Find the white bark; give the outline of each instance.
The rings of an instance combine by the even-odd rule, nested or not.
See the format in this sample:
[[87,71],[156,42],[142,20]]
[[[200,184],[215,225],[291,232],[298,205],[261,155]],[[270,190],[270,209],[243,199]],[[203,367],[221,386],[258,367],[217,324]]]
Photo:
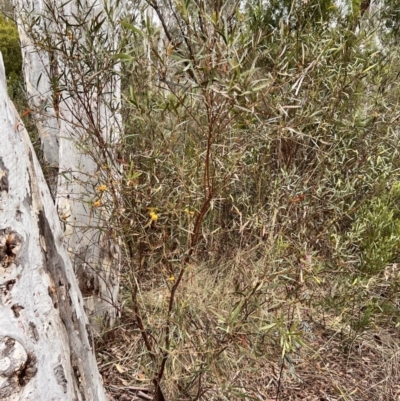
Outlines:
[[[119,250],[107,224],[110,213],[103,206],[110,201],[106,192],[99,192],[97,188],[101,182],[100,176],[112,178],[114,162],[113,155],[108,152],[107,146],[114,144],[119,140],[120,121],[119,114],[110,111],[110,107],[119,102],[120,94],[119,80],[114,77],[110,77],[94,69],[87,72],[88,76],[97,76],[90,82],[81,82],[74,88],[72,92],[89,92],[90,96],[76,96],[65,99],[60,103],[61,124],[60,129],[60,172],[57,193],[57,204],[60,215],[65,216],[65,239],[85,301],[87,312],[92,321],[92,325],[96,330],[99,316],[106,326],[112,325],[116,315],[117,298],[119,287]],[[63,9],[63,14],[69,18],[71,25],[76,22],[72,16],[78,12],[71,1]],[[91,10],[91,19],[104,14],[103,3],[94,0]],[[68,65],[64,64],[65,86],[74,81],[75,71]],[[109,27],[105,22],[100,30],[105,33]],[[96,201],[100,201],[100,206],[94,206]],[[102,51],[99,43],[99,58]],[[110,57],[105,53],[102,57]],[[106,32],[112,37],[112,32]],[[81,71],[82,77],[86,71]],[[83,34],[82,42],[86,39]]]
[[50,401],[94,400],[102,401],[106,399],[89,336],[88,321],[83,309],[83,300],[78,288],[70,261],[62,243],[63,235],[55,207],[27,133],[7,95],[3,63],[0,55],[0,144],[0,234],[0,399],[7,401],[21,400]]
[[[106,325],[112,324],[116,315],[117,298],[119,286],[119,250],[112,232],[106,225],[109,218],[109,209],[104,206],[111,203],[106,191],[100,194],[96,188],[102,183],[101,178],[107,178],[116,185],[116,172],[112,153],[107,151],[107,147],[118,142],[121,123],[118,110],[120,94],[119,79],[108,70],[102,70],[101,64],[109,55],[103,48],[104,43],[97,43],[96,54],[91,55],[93,65],[88,65],[84,52],[80,50],[87,42],[88,36],[87,27],[93,21],[99,21],[105,16],[103,2],[95,0],[85,2],[64,2],[60,0],[48,3],[44,0],[36,2],[35,15],[46,15],[31,32],[26,32],[29,26],[27,13],[30,2],[26,0],[18,0],[22,11],[20,29],[22,41],[25,45],[24,60],[26,85],[33,100],[41,107],[43,123],[37,121],[48,129],[39,131],[44,148],[49,150],[46,161],[53,156],[52,163],[56,162],[60,172],[56,193],[56,203],[64,228],[64,240],[72,261],[92,324],[95,328],[100,317]],[[108,44],[117,39],[105,20],[97,35],[104,32],[109,35]],[[43,43],[46,36],[55,47],[48,51],[39,50],[37,40]],[[84,24],[74,18],[90,8],[90,12]],[[93,205],[101,196],[101,206]],[[72,56],[69,51],[74,45],[75,50]],[[38,36],[33,41],[34,31]],[[105,164],[109,170],[104,170]]]
[[37,15],[44,12],[44,5],[42,0],[33,2],[17,3],[17,18],[23,58],[23,68],[29,105],[37,127],[40,138],[44,161],[52,167],[58,167],[59,153],[59,124],[55,107],[51,80],[54,75],[51,66],[49,53],[38,49],[33,40],[27,33],[21,19],[28,14]]

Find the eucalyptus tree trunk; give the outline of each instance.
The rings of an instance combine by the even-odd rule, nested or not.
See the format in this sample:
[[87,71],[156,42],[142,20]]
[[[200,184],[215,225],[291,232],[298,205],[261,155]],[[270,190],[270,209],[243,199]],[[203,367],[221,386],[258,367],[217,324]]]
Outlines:
[[[18,14],[20,39],[22,46],[23,64],[23,68],[30,111],[35,121],[41,142],[41,148],[44,162],[50,166],[56,168],[58,167],[59,153],[59,123],[56,114],[52,79],[55,78],[55,67],[54,52],[46,51],[35,46],[35,39],[38,40],[38,37],[32,37],[34,30],[34,20],[25,19],[26,27],[21,22],[22,15]],[[38,1],[31,6],[27,3],[25,12],[30,15],[43,13],[44,6],[42,1]],[[51,184],[53,194],[55,194],[55,182]],[[19,4],[19,9],[22,9],[22,4]],[[32,25],[28,27],[30,21]],[[28,30],[31,34],[27,34]]]
[[119,112],[120,90],[117,64],[112,57],[118,44],[113,19],[117,20],[118,6],[114,1],[106,10],[101,0],[86,1],[74,0],[70,2],[40,0],[33,5],[27,0],[18,0],[18,16],[27,91],[34,111],[38,115],[36,119],[38,127],[45,126],[46,130],[38,129],[45,154],[45,160],[57,165],[59,172],[56,190],[56,204],[64,231],[64,242],[69,253],[85,301],[85,305],[93,326],[97,327],[100,319],[108,327],[115,319],[119,281],[119,250],[114,232],[106,225],[113,211],[117,206],[118,166],[114,158],[115,148],[118,144],[121,125]]
[[57,212],[26,130],[7,95],[5,76],[2,58],[0,53],[0,150],[0,382],[0,399],[6,401],[29,400],[48,401],[57,400],[102,401],[106,399],[101,378],[99,374],[90,338],[88,320],[84,311],[83,302],[68,255],[63,246],[63,237]]

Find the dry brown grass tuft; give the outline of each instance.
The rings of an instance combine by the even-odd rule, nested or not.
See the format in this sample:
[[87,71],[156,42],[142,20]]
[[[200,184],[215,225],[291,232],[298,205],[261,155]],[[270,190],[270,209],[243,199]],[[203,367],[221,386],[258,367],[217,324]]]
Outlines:
[[[162,385],[166,400],[291,400],[399,401],[400,391],[399,359],[400,355],[400,335],[395,329],[381,327],[358,333],[353,331],[346,320],[336,313],[322,313],[309,304],[309,290],[318,291],[305,274],[302,288],[294,298],[282,290],[281,277],[271,266],[270,255],[256,261],[254,251],[239,253],[228,260],[215,264],[205,263],[188,265],[185,277],[177,292],[171,325],[173,329],[171,347]],[[139,391],[152,397],[154,365],[137,326],[130,297],[129,274],[124,279],[123,297],[125,302],[120,326],[99,341],[98,350],[101,371],[110,392],[119,400],[124,393],[140,397]],[[146,311],[144,322],[154,347],[161,346],[163,329],[166,325],[165,308],[169,296],[168,281],[163,284],[150,281],[141,289],[139,297],[142,310]],[[320,285],[319,290],[321,299],[329,287]],[[159,352],[157,363],[162,359]]]

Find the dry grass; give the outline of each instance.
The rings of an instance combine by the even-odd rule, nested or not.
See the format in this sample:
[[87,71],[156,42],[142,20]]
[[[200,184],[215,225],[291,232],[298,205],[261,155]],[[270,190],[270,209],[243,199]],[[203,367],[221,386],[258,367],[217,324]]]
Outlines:
[[[284,294],[280,276],[267,262],[268,258],[252,262],[253,252],[239,253],[230,260],[216,264],[206,263],[190,265],[176,296],[176,307],[173,314],[173,341],[162,385],[166,400],[331,400],[369,400],[396,401],[400,399],[400,376],[399,371],[400,339],[398,330],[380,327],[356,334],[338,313],[321,313],[311,305],[308,296],[311,286],[306,276],[301,290],[295,298]],[[124,299],[123,316],[118,327],[104,335],[98,344],[99,365],[107,387],[116,400],[135,399],[146,394],[151,397],[156,364],[149,355],[137,326],[131,302],[130,275],[127,271],[124,277],[124,288],[121,294]],[[140,294],[141,308],[146,311],[144,321],[155,348],[162,343],[161,334],[165,325],[165,305],[169,296],[169,281],[149,281]],[[297,327],[289,349],[282,360],[283,341],[287,340],[291,327]],[[313,289],[315,297],[318,289],[322,298],[326,289],[322,285]],[[237,308],[242,299],[250,300],[238,313]]]

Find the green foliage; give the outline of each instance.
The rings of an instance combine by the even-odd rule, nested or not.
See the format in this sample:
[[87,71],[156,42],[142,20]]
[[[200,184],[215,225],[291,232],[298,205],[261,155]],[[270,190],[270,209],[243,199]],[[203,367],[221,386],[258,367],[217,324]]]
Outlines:
[[17,28],[14,22],[6,18],[0,14],[0,50],[3,56],[3,58],[10,95],[13,99],[19,91],[19,85],[21,85],[22,73],[22,58],[18,32]]
[[[360,270],[369,274],[376,274],[382,272],[388,264],[399,261],[400,251],[400,211],[399,207],[400,197],[400,187],[398,183],[394,183],[391,190],[374,197],[363,205],[354,217],[354,222],[351,230],[349,233],[350,238],[358,244],[360,252]],[[358,241],[354,240],[358,236]]]
[[312,27],[317,30],[325,23],[331,21],[336,11],[336,6],[334,1],[330,0],[312,0],[303,2],[290,0],[275,0],[266,2],[262,0],[251,0],[246,3],[246,11],[249,17],[249,26],[255,33],[259,30],[266,31],[279,30],[286,26],[293,34],[297,34],[307,27]]
[[332,301],[344,311],[344,320],[349,322],[356,333],[364,331],[373,327],[397,324],[400,318],[400,312],[397,306],[398,302],[398,294],[400,282],[397,268],[399,260],[400,234],[400,186],[398,182],[394,182],[390,190],[384,189],[363,204],[355,214],[350,230],[346,234],[349,251],[355,259],[355,270],[347,277],[343,277],[341,284],[342,292],[335,295]]
[[382,18],[383,25],[386,29],[386,33],[390,36],[394,38],[395,42],[399,39],[400,29],[400,0],[386,0],[382,2],[381,18]]

